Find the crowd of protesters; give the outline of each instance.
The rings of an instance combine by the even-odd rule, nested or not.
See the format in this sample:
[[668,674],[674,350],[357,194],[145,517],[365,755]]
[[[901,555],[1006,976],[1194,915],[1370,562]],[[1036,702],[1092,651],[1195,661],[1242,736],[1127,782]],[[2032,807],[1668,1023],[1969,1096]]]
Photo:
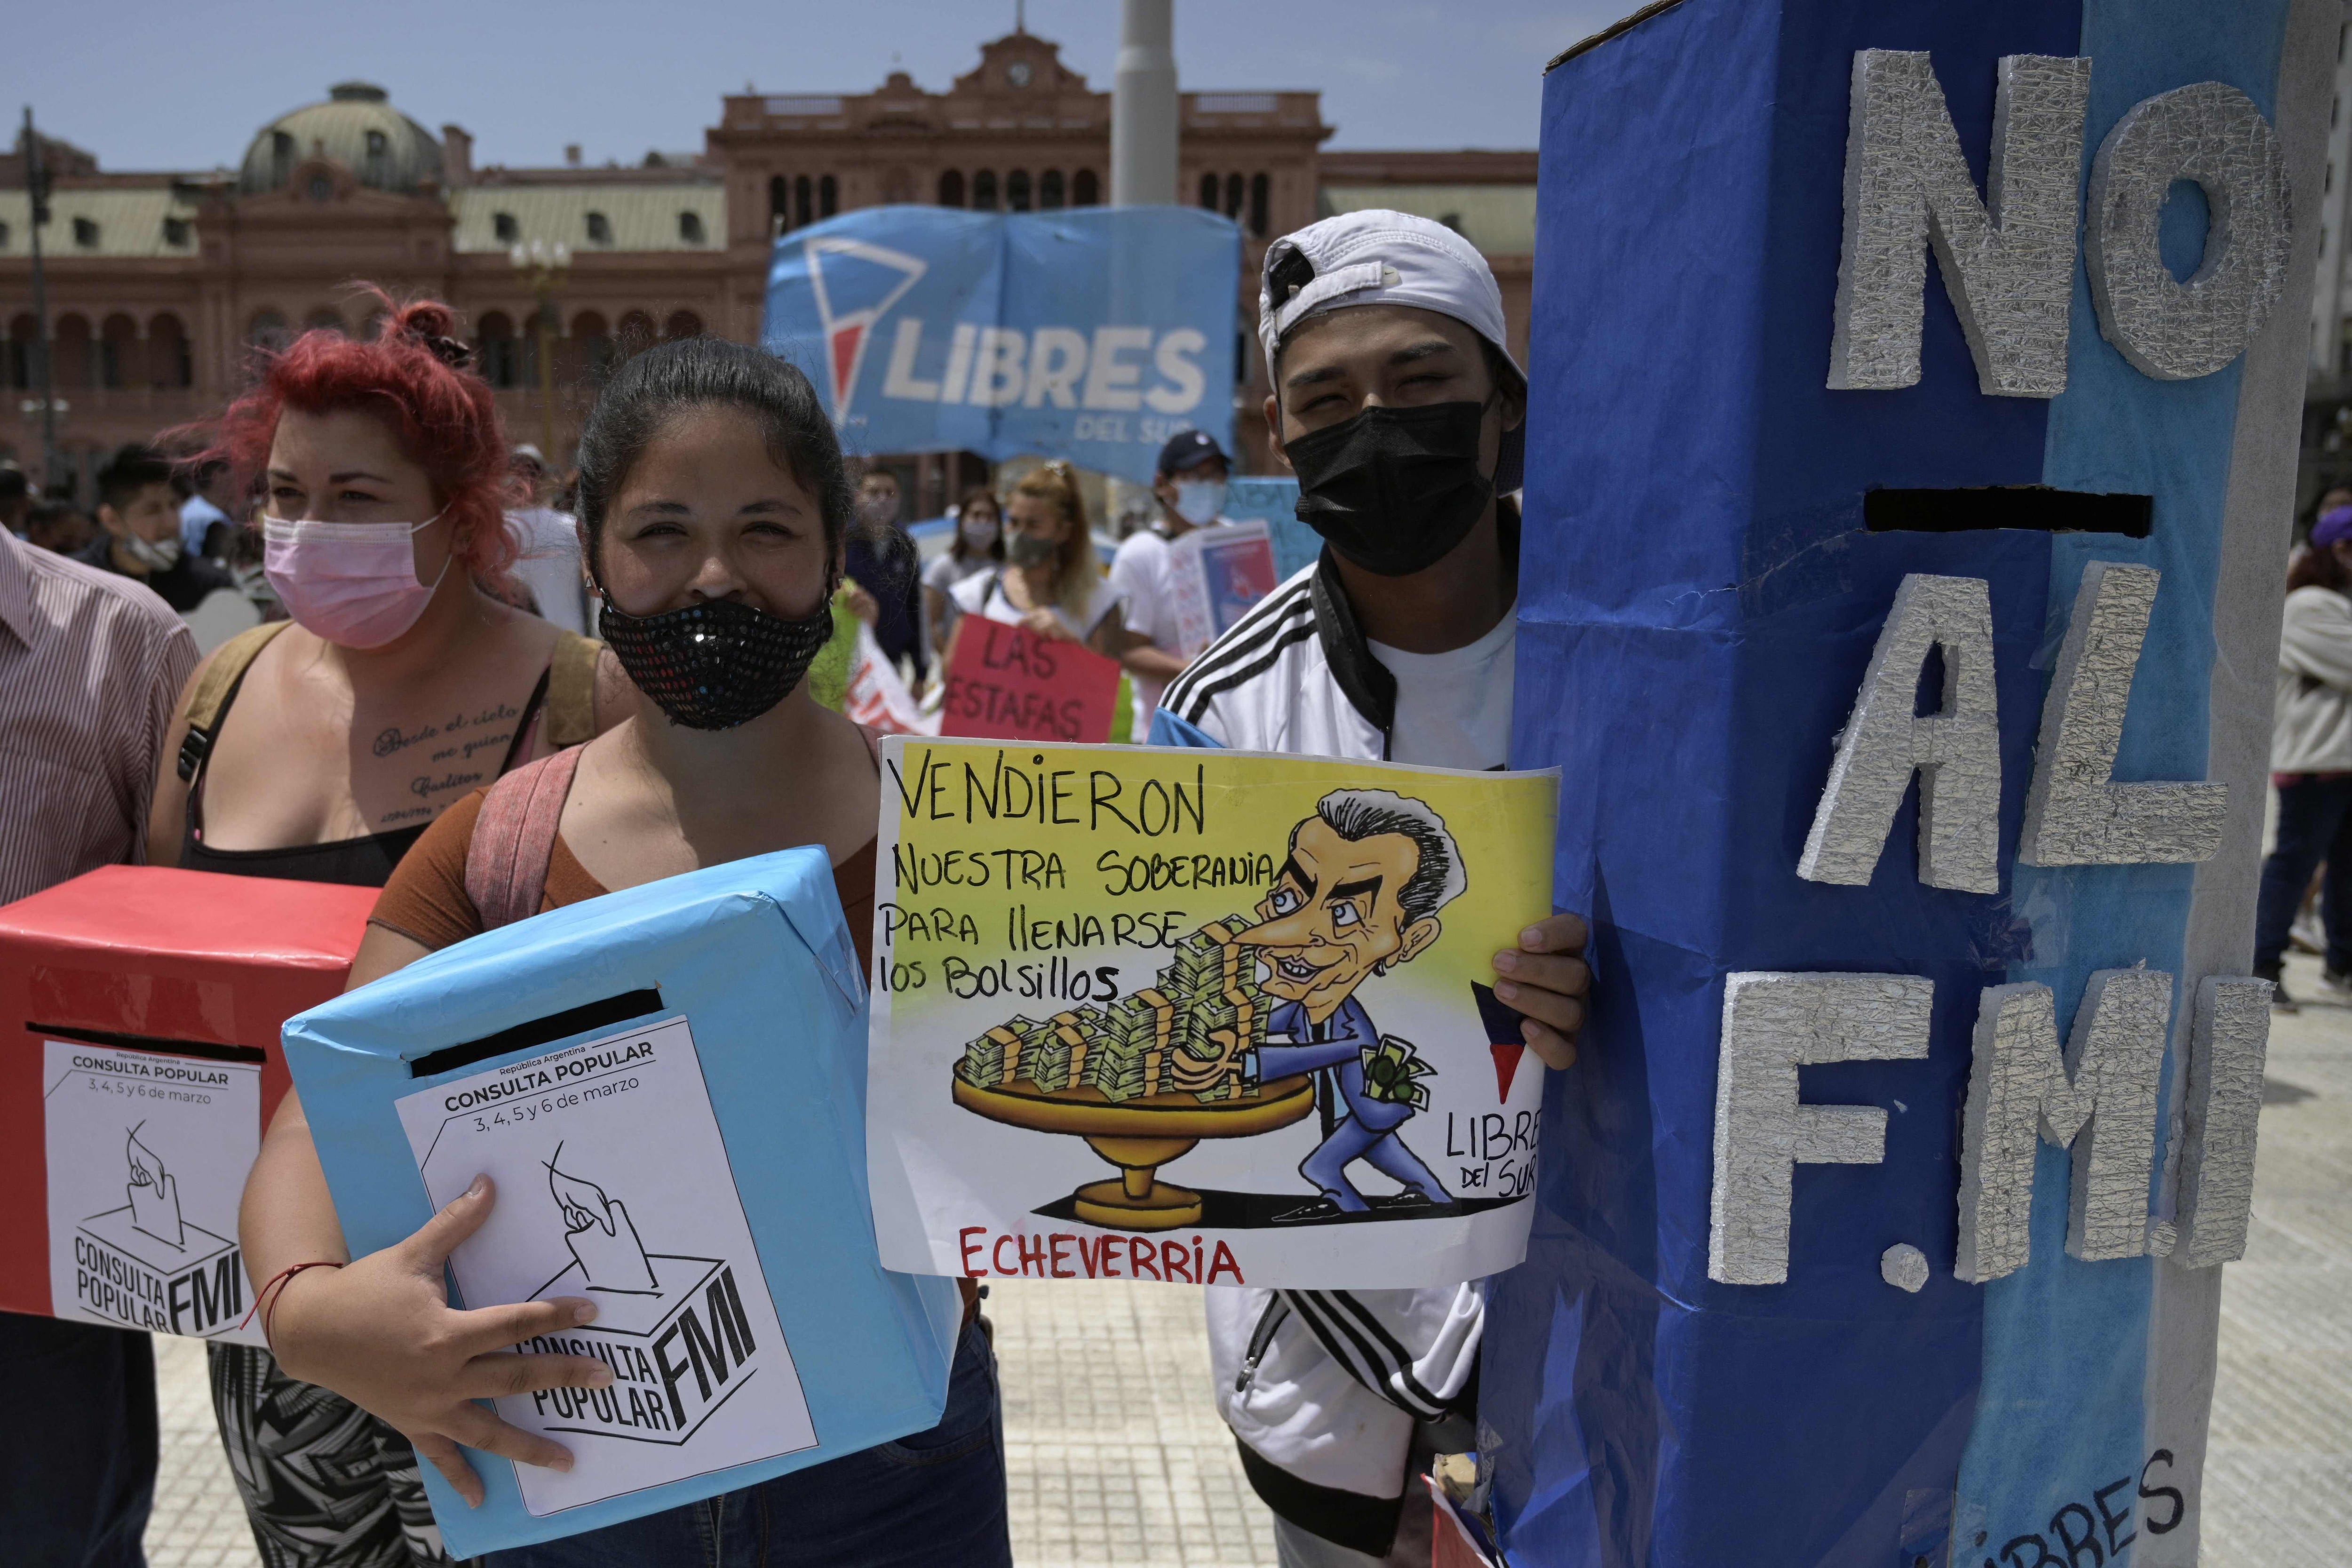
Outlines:
[[[960,499],[952,543],[925,567],[900,526],[897,480],[854,471],[808,379],[763,351],[702,338],[661,343],[617,366],[586,420],[572,475],[511,444],[446,306],[382,299],[383,330],[365,341],[314,330],[259,363],[256,384],[207,427],[112,458],[87,517],[0,477],[0,900],[124,860],[382,889],[350,979],[355,987],[502,921],[752,854],[822,844],[862,952],[876,895],[876,740],[831,707],[820,666],[850,618],[919,684],[976,616],[1088,646],[1125,665],[1154,740],[1487,768],[1501,762],[1517,577],[1516,468],[1526,380],[1505,349],[1496,285],[1476,251],[1440,226],[1391,214],[1327,220],[1272,247],[1264,312],[1270,433],[1303,478],[1301,510],[1333,547],[1189,662],[1167,628],[1164,550],[1188,528],[1216,526],[1229,463],[1213,439],[1187,432],[1161,456],[1158,523],[1105,571],[1077,473],[1059,461]],[[478,1401],[487,1392],[602,1386],[613,1372],[593,1358],[511,1352],[593,1309],[572,1298],[470,1312],[449,1307],[439,1264],[499,1200],[483,1181],[399,1246],[351,1256],[298,1093],[273,1118],[246,1189],[239,1233],[269,1344],[211,1346],[215,1413],[255,1538],[269,1568],[395,1568],[446,1563],[418,1471],[429,1463],[470,1501],[483,1495],[465,1447],[538,1466],[569,1464],[561,1446],[507,1425]],[[1395,1363],[1341,1356],[1268,1291],[1211,1291],[1219,1399],[1291,1565],[1428,1561],[1428,1512],[1412,1463],[1462,1438],[1474,1407],[1481,1294],[1470,1285],[1439,1291],[1318,1292],[1366,1324]],[[757,1535],[769,1563],[1009,1563],[999,1394],[985,1321],[970,1284],[944,1415],[934,1429],[698,1504],[490,1558],[500,1568],[704,1562],[717,1539]],[[17,1402],[48,1419],[0,1424],[1,1538],[25,1562],[137,1564],[158,1460],[152,1358],[143,1334],[0,1314],[0,1366]],[[465,871],[489,782],[523,773],[563,801],[540,885],[509,910],[477,906]],[[1582,924],[1568,915],[1532,927],[1494,968],[1538,1057],[1564,1067],[1583,1013]],[[415,792],[403,740],[449,711],[485,713],[489,780]],[[1298,257],[1386,280],[1310,310],[1276,308]],[[192,630],[222,595],[247,607],[249,624],[205,649]],[[1402,460],[1445,484],[1386,482]]]

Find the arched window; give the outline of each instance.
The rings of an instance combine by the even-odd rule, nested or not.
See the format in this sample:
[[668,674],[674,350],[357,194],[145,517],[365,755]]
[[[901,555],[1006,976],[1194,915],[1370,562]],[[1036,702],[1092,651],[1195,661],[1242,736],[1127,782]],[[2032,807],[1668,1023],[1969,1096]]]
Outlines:
[[266,309],[256,313],[250,320],[247,332],[247,342],[251,346],[271,352],[281,351],[291,340],[291,333],[286,318],[277,310]]
[[381,130],[368,130],[365,134],[364,175],[371,184],[382,184],[386,177],[389,148],[387,137]]
[[19,313],[9,321],[6,365],[7,384],[13,390],[32,390],[37,379],[37,360],[40,347],[38,323],[30,313]]
[[7,384],[17,393],[29,393],[37,377],[33,366],[40,354],[40,324],[27,315],[17,315],[7,323]]
[[585,377],[593,384],[600,383],[610,368],[614,357],[614,345],[606,319],[596,311],[581,311],[572,320],[569,342],[576,345],[577,365],[575,374]]
[[699,214],[690,209],[679,212],[677,220],[679,239],[685,244],[699,246],[706,242],[705,226]]
[[95,381],[105,389],[119,389],[145,380],[137,322],[128,314],[115,313],[107,317],[101,325],[95,363]]
[[1248,226],[1252,234],[1261,238],[1266,236],[1269,223],[1270,181],[1266,173],[1257,173],[1250,180],[1248,205]]
[[[163,243],[169,247],[183,249],[190,245],[193,232],[191,222],[185,217],[168,216],[163,220]],[[0,247],[5,247],[6,237],[5,224],[0,224]]]
[[147,326],[148,374],[152,384],[160,389],[182,389],[193,385],[193,350],[184,322],[173,313],[164,312],[152,317]]
[[790,184],[784,175],[778,174],[772,177],[769,183],[769,202],[772,233],[781,233],[791,228]]
[[998,207],[997,178],[993,171],[983,169],[974,174],[972,180],[972,204],[973,209],[993,211]]
[[1219,210],[1219,180],[1214,173],[1204,173],[1201,177],[1199,187],[1199,206],[1213,212]]
[[1040,175],[1038,203],[1040,210],[1057,210],[1065,206],[1065,179],[1060,170],[1047,170]]
[[72,218],[72,231],[74,242],[77,247],[86,249],[96,249],[100,242],[100,226],[94,220],[87,217],[79,216]]
[[818,197],[819,214],[822,218],[829,218],[838,212],[838,185],[835,177],[830,174],[820,178]]
[[493,214],[494,237],[499,243],[508,245],[518,243],[520,238],[519,221],[513,214],[501,211]]
[[794,180],[794,227],[804,226],[814,221],[813,204],[813,184],[809,176],[803,174]]
[[478,370],[490,385],[496,388],[512,388],[518,384],[520,363],[513,321],[505,312],[493,310],[480,317],[477,330]]
[[1090,169],[1083,169],[1075,174],[1071,205],[1082,207],[1098,205],[1100,199],[1097,175]]
[[98,346],[89,319],[77,313],[68,313],[57,319],[53,337],[53,374],[58,389],[67,391],[82,390],[91,384]]
[[938,205],[947,207],[961,208],[965,204],[965,184],[961,171],[950,169],[940,174],[938,188]]
[[592,245],[609,246],[613,243],[613,232],[608,216],[601,211],[589,211],[584,217],[585,237]]
[[1027,171],[1015,169],[1007,174],[1005,182],[1005,205],[1009,212],[1028,212],[1032,205],[1032,191],[1030,175]]
[[664,338],[670,340],[676,340],[698,337],[703,334],[703,323],[696,312],[687,310],[678,310],[670,314],[664,325]]
[[289,182],[296,153],[296,143],[291,134],[283,131],[274,131],[271,137],[272,187],[282,187]]
[[1243,176],[1235,172],[1225,176],[1223,215],[1230,218],[1238,219],[1241,214],[1244,198],[1244,184]]

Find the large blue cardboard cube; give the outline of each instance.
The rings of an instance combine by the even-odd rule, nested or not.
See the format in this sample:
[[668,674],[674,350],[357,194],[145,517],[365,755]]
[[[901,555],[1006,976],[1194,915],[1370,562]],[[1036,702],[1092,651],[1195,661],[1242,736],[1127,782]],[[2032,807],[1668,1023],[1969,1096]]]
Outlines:
[[[1557,900],[1592,916],[1596,999],[1580,1063],[1549,1087],[1539,1204],[1527,1264],[1493,1285],[1481,1404],[1503,1547],[1514,1563],[1988,1568],[2194,1562],[2221,1268],[2242,1243],[2266,994],[2246,976],[2337,10],[2301,0],[1682,0],[1560,58],[1545,79],[1514,766],[1563,766]],[[2116,1053],[2086,1125],[2092,1079],[2063,1042]]]
[[471,1510],[427,1466],[425,1479],[449,1550],[457,1557],[575,1533],[696,1500],[933,1426],[941,1415],[961,1306],[952,1281],[894,1274],[878,1264],[868,1206],[864,1140],[867,1012],[864,983],[823,849],[803,848],[713,868],[558,910],[460,943],[287,1023],[285,1046],[351,1251],[359,1256],[404,1239],[484,1172],[499,1183],[493,1215],[451,1258],[453,1301],[465,1307],[575,1297],[596,1304],[593,1322],[521,1348],[598,1356],[615,1371],[610,1389],[511,1396],[495,1402],[501,1417],[567,1445],[576,1463],[563,1473],[468,1451],[488,1499]]

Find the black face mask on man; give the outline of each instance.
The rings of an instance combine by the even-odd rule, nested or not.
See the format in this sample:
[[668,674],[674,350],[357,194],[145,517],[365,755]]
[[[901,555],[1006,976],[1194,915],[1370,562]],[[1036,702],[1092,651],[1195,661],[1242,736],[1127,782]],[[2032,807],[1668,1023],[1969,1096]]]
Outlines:
[[1413,406],[1370,405],[1345,422],[1289,440],[1285,450],[1301,485],[1296,515],[1349,561],[1375,575],[1403,576],[1423,570],[1446,555],[1465,538],[1495,495],[1493,478],[1480,470],[1480,442],[1487,403],[1462,401]]
[[833,634],[830,589],[811,616],[797,619],[782,618],[733,600],[710,601],[639,618],[620,611],[607,598],[600,615],[600,632],[632,681],[676,724],[702,731],[730,730],[770,711],[797,686]]

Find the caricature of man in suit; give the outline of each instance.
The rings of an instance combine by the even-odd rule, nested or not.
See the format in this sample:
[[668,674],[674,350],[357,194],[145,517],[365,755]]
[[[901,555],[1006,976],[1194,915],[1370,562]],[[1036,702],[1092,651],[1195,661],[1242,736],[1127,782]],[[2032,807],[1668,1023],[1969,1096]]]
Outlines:
[[1259,1047],[1256,1069],[1262,1079],[1318,1071],[1328,1133],[1299,1171],[1322,1195],[1318,1201],[1277,1218],[1297,1221],[1371,1209],[1346,1173],[1360,1159],[1404,1188],[1380,1207],[1417,1207],[1449,1202],[1452,1196],[1400,1135],[1414,1106],[1368,1095],[1360,1056],[1381,1037],[1355,993],[1363,982],[1424,952],[1442,932],[1437,911],[1467,886],[1458,850],[1441,819],[1426,804],[1384,790],[1344,790],[1327,795],[1292,833],[1286,859],[1257,912],[1260,923],[1236,935],[1266,963],[1263,989],[1279,1000],[1268,1017],[1268,1034],[1292,1042]]

